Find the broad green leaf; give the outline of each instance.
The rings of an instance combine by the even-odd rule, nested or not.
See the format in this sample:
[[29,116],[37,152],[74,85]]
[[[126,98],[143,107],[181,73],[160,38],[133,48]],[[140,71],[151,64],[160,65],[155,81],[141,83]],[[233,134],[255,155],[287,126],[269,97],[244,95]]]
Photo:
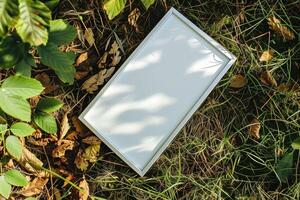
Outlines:
[[17,63],[15,67],[16,71],[17,76],[18,75],[21,75],[29,77],[31,77],[31,70],[32,66],[35,67],[36,67],[36,64],[33,57],[29,54],[27,54],[21,61]]
[[76,38],[77,34],[76,29],[71,25],[67,22],[61,19],[57,19],[59,20],[51,20],[50,23],[49,40],[47,41],[57,45],[67,44],[71,42]]
[[53,69],[59,78],[61,80],[65,83],[73,84],[74,81],[75,69],[73,65],[75,58],[75,54],[71,52],[66,53],[59,51],[56,45],[51,43],[50,43],[46,46],[42,46],[38,47],[38,52],[41,58],[41,63]]
[[292,144],[292,148],[296,150],[300,150],[300,137],[299,137],[293,141]]
[[19,0],[19,3],[20,17],[17,23],[16,28],[17,32],[20,36],[24,42],[27,42],[33,46],[38,46],[42,44],[46,45],[48,40],[48,34],[49,20],[51,20],[51,12],[47,6],[43,3],[41,1],[27,0]]
[[50,10],[54,10],[54,8],[58,5],[59,1],[60,0],[46,0],[46,2],[44,2]]
[[290,177],[293,172],[293,152],[292,152],[285,154],[282,159],[278,161],[276,168],[276,172],[281,182],[286,183],[289,177]]
[[15,136],[10,135],[10,136],[7,137],[5,141],[5,145],[7,150],[10,155],[17,159],[20,159],[22,155],[22,145],[19,139]]
[[0,194],[7,199],[8,199],[11,193],[11,185],[8,183],[6,181],[3,175],[1,176],[0,177]]
[[[13,67],[16,64],[22,59],[25,51],[24,49],[24,45],[22,42],[18,41],[17,37],[11,36],[7,37],[5,37],[0,44],[0,68],[5,68],[5,69]],[[0,15],[1,17],[1,13]]]
[[47,113],[42,112],[38,112],[33,115],[33,120],[36,125],[46,132],[51,134],[55,134],[57,131],[57,126],[55,118],[51,115]]
[[0,0],[0,36],[1,36],[5,35],[8,27],[10,27],[14,26],[17,21],[18,13],[19,15],[18,4],[18,0]]
[[4,124],[7,123],[6,116],[4,112],[1,108],[0,106],[0,124]]
[[29,125],[29,124],[22,122],[16,122],[18,123],[14,123],[10,128],[11,132],[15,135],[21,137],[25,137],[31,135],[32,135],[32,133],[36,130]]
[[30,105],[27,100],[15,95],[12,95],[6,92],[4,92],[0,90],[0,108],[6,113],[11,116],[24,121],[29,122],[31,119],[31,109]]
[[11,169],[13,170],[8,170],[10,171],[5,172],[5,180],[10,184],[16,186],[25,186],[29,183],[28,182],[25,176],[17,170]]
[[48,113],[54,112],[55,111],[59,109],[63,106],[63,104],[60,100],[53,98],[44,98],[42,99],[38,102],[38,103],[36,108],[41,111]]
[[2,136],[6,133],[7,129],[7,124],[0,124],[0,141],[1,141],[3,137]]
[[117,16],[125,7],[126,1],[128,0],[108,0],[105,2],[103,7],[107,14],[109,19],[111,20]]
[[1,89],[1,90],[12,95],[15,95],[26,99],[31,97],[39,95],[43,90],[44,88],[41,83],[37,80],[36,79],[17,75],[18,76],[11,76],[6,79],[3,83]]
[[32,197],[28,197],[24,200],[38,200],[36,198]]
[[141,0],[142,3],[147,10],[151,5],[155,3],[155,0]]

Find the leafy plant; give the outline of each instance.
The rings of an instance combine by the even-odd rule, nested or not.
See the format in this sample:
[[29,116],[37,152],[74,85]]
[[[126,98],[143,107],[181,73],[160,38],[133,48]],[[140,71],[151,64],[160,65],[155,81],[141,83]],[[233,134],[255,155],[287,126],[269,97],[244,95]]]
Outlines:
[[[120,13],[125,7],[127,0],[106,0],[103,7],[107,14],[109,19],[111,20],[116,17],[116,16],[120,14]],[[147,9],[153,4],[155,3],[155,0],[140,0],[144,7]]]
[[41,63],[53,69],[62,82],[72,84],[74,81],[75,70],[73,64],[75,58],[75,54],[71,52],[66,53],[59,50],[57,46],[67,44],[76,38],[76,31],[74,27],[70,25],[62,19],[55,20],[51,20],[51,12],[49,7],[53,8],[58,2],[57,0],[44,3],[38,0],[0,0],[0,9],[1,13],[0,20],[0,68],[7,69],[15,67],[18,75],[31,76],[31,67],[36,67],[33,56],[27,52],[32,48],[38,48],[38,53],[41,58]]
[[16,170],[12,169],[4,173],[4,175],[1,175],[0,178],[0,194],[4,197],[8,199],[11,193],[12,189],[12,185],[15,186],[25,186],[29,183],[28,182],[26,178],[23,174]]

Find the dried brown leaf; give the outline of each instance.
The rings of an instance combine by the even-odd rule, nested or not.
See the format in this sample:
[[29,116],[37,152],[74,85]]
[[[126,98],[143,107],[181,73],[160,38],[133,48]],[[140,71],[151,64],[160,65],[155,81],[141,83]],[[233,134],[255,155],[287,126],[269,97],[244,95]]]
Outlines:
[[88,147],[83,151],[84,150],[80,149],[75,159],[75,163],[78,169],[84,171],[88,168],[89,162],[92,163],[96,162],[97,160],[100,149],[100,144],[93,144]]
[[90,136],[89,136],[83,139],[82,138],[82,142],[86,144],[90,144],[91,146],[91,144],[96,145],[97,144],[101,144],[101,140],[97,137],[94,135]]
[[17,192],[20,194],[24,196],[29,197],[40,194],[43,190],[49,179],[47,178],[36,177],[33,181],[32,181],[26,186],[19,191]]
[[272,75],[270,71],[265,71],[261,74],[260,78],[261,82],[266,85],[270,85],[276,87],[277,87],[277,82],[276,80]]
[[286,26],[281,23],[281,21],[274,16],[268,18],[268,24],[270,29],[274,31],[279,35],[281,36],[286,40],[293,40],[295,37],[294,33]]
[[78,80],[80,80],[87,76],[89,72],[87,71],[76,71],[75,75],[75,79]]
[[141,14],[140,10],[137,8],[136,8],[132,11],[131,12],[128,17],[128,23],[135,28],[136,32],[139,32],[139,30],[137,22]]
[[79,120],[77,116],[73,116],[72,119],[72,123],[75,128],[76,131],[82,136],[86,135],[86,134],[88,131],[87,127]]
[[235,88],[240,88],[244,87],[247,83],[246,79],[243,75],[239,74],[235,75],[231,78],[230,83],[230,87]]
[[91,28],[87,28],[85,31],[84,36],[85,40],[88,42],[89,46],[93,46],[93,45],[95,41],[93,32]]
[[94,75],[84,82],[82,86],[82,89],[86,90],[87,92],[92,94],[93,93],[97,90],[98,90],[99,86],[103,85],[104,83],[105,78],[106,78],[105,74],[107,70],[105,69],[102,70],[98,73]]
[[22,155],[20,159],[18,160],[17,160],[26,170],[30,172],[37,173],[43,165],[43,162],[39,159],[37,158],[35,154],[34,154],[24,147],[23,147],[22,151]]
[[82,63],[88,59],[88,52],[85,52],[81,54],[77,57],[76,62],[76,66],[78,66]]
[[58,158],[58,157],[60,158],[64,156],[66,151],[68,150],[72,150],[74,147],[74,143],[75,145],[74,141],[68,140],[60,140],[58,141],[58,145],[54,150],[53,148],[52,155],[54,158]]
[[261,125],[259,121],[255,118],[250,122],[249,133],[249,135],[255,139],[257,140],[260,139],[260,131]]
[[59,138],[60,140],[64,138],[68,131],[69,131],[70,127],[68,119],[68,113],[66,112],[63,117],[61,124],[60,132],[60,136]]
[[87,170],[88,166],[89,166],[89,162],[87,161],[83,155],[84,155],[84,153],[82,149],[79,149],[79,152],[77,154],[74,162],[77,168],[83,171]]
[[87,200],[89,196],[89,186],[85,178],[83,178],[83,180],[79,183],[79,187],[83,190],[79,191],[79,200]]
[[108,54],[109,53],[105,52],[98,62],[98,66],[101,70],[102,69],[105,67],[107,60]]
[[121,58],[120,54],[119,47],[118,43],[115,41],[114,41],[111,48],[109,52],[110,55],[112,55],[112,61],[110,65],[111,66],[115,66],[120,62]]
[[259,60],[261,62],[266,61],[264,62],[270,61],[273,57],[273,51],[269,49],[269,50],[264,51],[261,56]]

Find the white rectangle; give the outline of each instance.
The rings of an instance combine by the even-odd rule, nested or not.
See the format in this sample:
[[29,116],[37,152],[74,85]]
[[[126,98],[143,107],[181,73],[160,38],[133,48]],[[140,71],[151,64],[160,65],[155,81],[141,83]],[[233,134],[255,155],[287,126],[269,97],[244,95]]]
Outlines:
[[143,176],[157,159],[212,90],[236,59],[233,55],[177,11],[173,7],[163,18],[132,54],[79,117],[81,121],[93,131],[98,137],[139,174]]

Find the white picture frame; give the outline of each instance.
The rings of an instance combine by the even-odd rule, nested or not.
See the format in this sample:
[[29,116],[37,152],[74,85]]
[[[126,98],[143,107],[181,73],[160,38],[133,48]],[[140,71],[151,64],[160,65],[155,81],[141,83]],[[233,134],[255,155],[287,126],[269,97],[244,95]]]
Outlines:
[[[78,118],[125,162],[141,176],[145,174],[159,157],[202,103],[235,61],[236,57],[172,7],[124,63],[81,114]],[[195,88],[190,91],[186,88]],[[143,138],[147,137],[146,143]],[[134,77],[133,73],[137,73]]]

